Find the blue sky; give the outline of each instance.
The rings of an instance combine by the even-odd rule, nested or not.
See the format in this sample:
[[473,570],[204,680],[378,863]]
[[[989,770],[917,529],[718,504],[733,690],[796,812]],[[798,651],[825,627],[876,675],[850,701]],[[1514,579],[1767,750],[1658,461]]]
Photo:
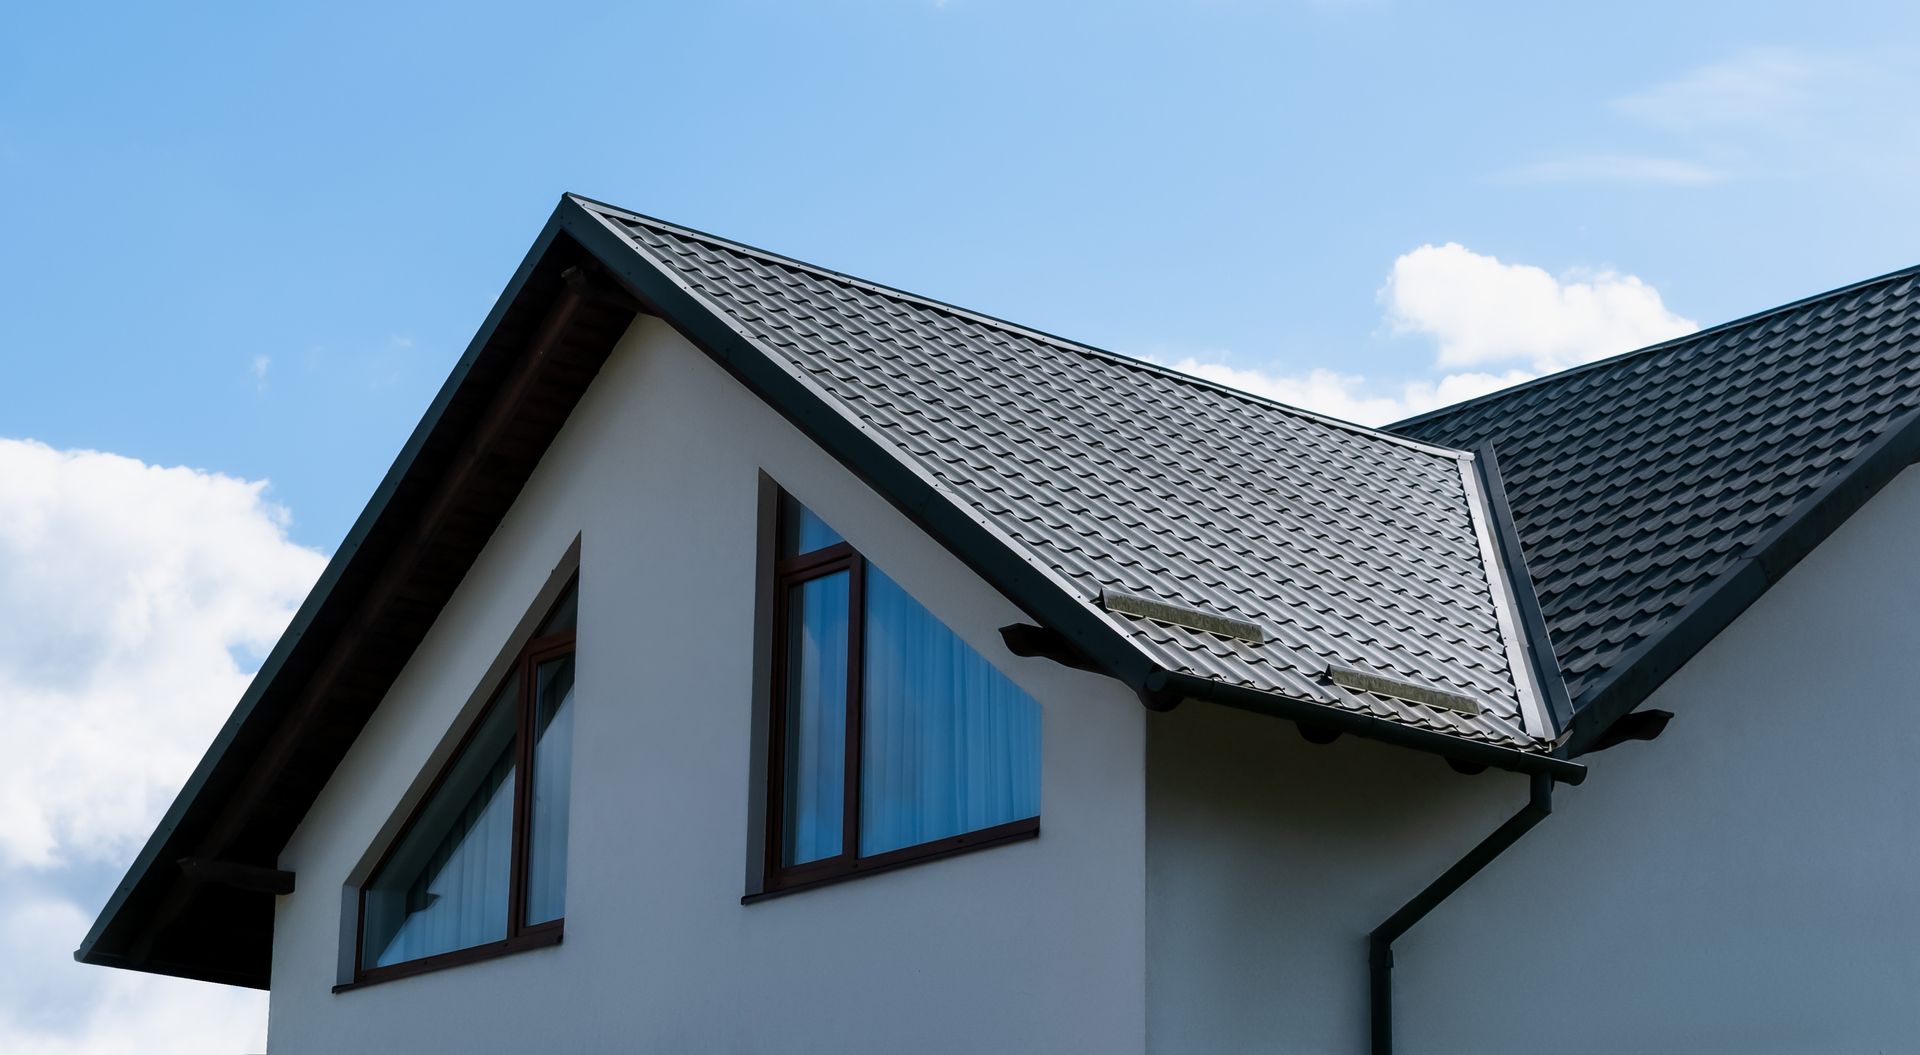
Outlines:
[[[1920,10],[1896,3],[1854,14],[1757,5],[1410,5],[1382,2],[1106,4],[872,1],[816,4],[585,5],[562,16],[496,6],[210,5],[27,5],[0,38],[0,284],[14,308],[1,314],[0,433],[270,479],[301,543],[335,545],[563,189],[574,190],[1128,352],[1230,352],[1233,363],[1296,372],[1330,364],[1407,377],[1430,367],[1431,343],[1385,331],[1377,294],[1399,254],[1444,241],[1553,272],[1608,267],[1645,279],[1682,315],[1706,324],[1915,262],[1920,221],[1903,192],[1916,173],[1912,118],[1876,78],[1899,79]],[[1626,105],[1712,65],[1772,53],[1816,72],[1785,76],[1779,105],[1758,85],[1748,111],[1657,120]]]
[[[124,689],[164,667],[182,686],[165,702],[167,749],[124,802],[103,802],[92,786],[0,781],[0,811],[44,822],[0,833],[0,901],[32,894],[44,915],[0,920],[0,946],[73,942],[64,929],[96,908],[319,565],[345,532],[563,190],[579,192],[1128,353],[1151,356],[1327,410],[1379,419],[1920,262],[1915,5],[1441,5],[1390,0],[1063,4],[1001,0],[870,0],[866,2],[528,5],[15,5],[0,17],[0,290],[0,631],[34,630],[35,660],[0,648],[0,720],[79,741],[153,701]],[[35,998],[53,1017],[0,994],[0,1049],[53,1052],[133,1050],[119,1022],[156,1022],[141,993],[50,965]],[[156,583],[141,619],[118,619],[128,582]],[[245,1034],[257,1008],[224,1004],[201,1017]],[[207,1025],[194,1050],[240,1050],[226,1033]],[[75,727],[27,713],[28,699],[86,720]],[[153,657],[204,654],[202,678]],[[154,613],[173,613],[186,640],[151,632]],[[110,747],[66,758],[119,766]]]

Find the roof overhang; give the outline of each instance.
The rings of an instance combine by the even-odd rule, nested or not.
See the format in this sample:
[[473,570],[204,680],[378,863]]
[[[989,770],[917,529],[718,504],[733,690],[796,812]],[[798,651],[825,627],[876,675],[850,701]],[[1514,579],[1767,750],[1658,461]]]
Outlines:
[[566,230],[562,209],[546,226],[356,522],[75,953],[80,961],[257,988],[269,986],[274,895],[182,868],[185,859],[270,869],[296,827],[480,551],[638,307]]

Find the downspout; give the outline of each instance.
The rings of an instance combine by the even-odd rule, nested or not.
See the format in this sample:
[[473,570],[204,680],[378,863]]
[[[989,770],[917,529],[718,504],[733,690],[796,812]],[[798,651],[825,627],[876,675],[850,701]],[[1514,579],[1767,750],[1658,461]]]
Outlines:
[[1552,812],[1553,776],[1537,772],[1531,776],[1529,802],[1433,882],[1372,931],[1368,937],[1369,953],[1370,1024],[1372,1055],[1391,1055],[1393,1042],[1392,971],[1394,964],[1393,943]]

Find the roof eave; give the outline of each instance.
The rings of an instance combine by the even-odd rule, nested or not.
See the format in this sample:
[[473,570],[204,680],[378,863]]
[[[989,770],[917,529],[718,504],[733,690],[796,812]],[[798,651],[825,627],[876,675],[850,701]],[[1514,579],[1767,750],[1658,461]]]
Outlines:
[[261,703],[317,619],[335,602],[338,586],[355,568],[356,559],[409,475],[479,358],[562,231],[563,204],[549,218],[498,299],[302,604],[256,673],[242,697],[163,816],[73,954],[79,962],[265,989],[269,978],[265,972],[203,968],[133,956],[110,946],[109,933],[133,925],[123,918],[130,900],[144,885],[172,880],[173,861],[188,855],[173,842],[197,811],[210,780],[227,765],[235,742],[258,720]]
[[1349,710],[1294,699],[1243,686],[1233,685],[1184,673],[1156,670],[1149,680],[1149,691],[1168,700],[1189,699],[1219,704],[1427,753],[1469,766],[1481,766],[1524,774],[1546,775],[1562,783],[1576,786],[1585,780],[1586,766],[1553,753],[1529,752],[1408,725]]

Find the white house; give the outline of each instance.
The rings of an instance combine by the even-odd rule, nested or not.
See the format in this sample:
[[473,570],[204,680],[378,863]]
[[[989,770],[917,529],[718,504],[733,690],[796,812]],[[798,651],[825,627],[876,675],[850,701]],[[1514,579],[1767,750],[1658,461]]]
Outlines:
[[75,955],[86,962],[271,989],[271,1052],[1388,1052],[1894,1052],[1920,1048],[1920,690],[1911,672],[1920,626],[1920,279],[1905,271],[1376,431],[1334,421],[1010,324],[569,195],[559,207],[337,555]]

